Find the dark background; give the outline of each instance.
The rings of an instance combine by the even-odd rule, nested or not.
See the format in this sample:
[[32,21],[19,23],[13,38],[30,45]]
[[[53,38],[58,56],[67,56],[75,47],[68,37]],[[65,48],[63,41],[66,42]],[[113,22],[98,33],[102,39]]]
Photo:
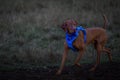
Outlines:
[[[120,24],[120,0],[0,0],[0,80],[56,80],[120,80]],[[70,51],[64,68],[63,72],[60,76],[56,76],[55,74],[58,69],[61,62],[61,58],[63,53],[63,44],[65,40],[65,35],[64,31],[60,28],[60,26],[65,20],[69,19],[73,19],[75,20],[81,25],[85,28],[90,27],[102,27],[104,23],[104,20],[102,16],[104,13],[107,17],[108,21],[109,22],[106,31],[107,29],[108,36],[109,38],[106,47],[111,48],[112,55],[113,59],[113,63],[110,63],[106,54],[102,54],[101,57],[101,62],[99,66],[97,68],[95,72],[89,72],[89,69],[95,64],[96,58],[96,52],[92,45],[88,46],[86,51],[80,62],[83,66],[84,67],[80,68],[73,66],[72,65],[78,53]]]
[[[113,57],[113,61],[118,62],[120,61],[120,30],[120,1],[118,0],[0,0],[0,65],[2,66],[6,66],[23,67],[42,66],[54,65],[58,65],[60,64],[63,51],[63,43],[65,39],[65,34],[60,27],[60,26],[65,20],[70,19],[74,19],[81,25],[86,28],[87,27],[96,27],[94,26],[102,27],[104,22],[102,15],[104,14],[108,17],[109,24],[107,27],[107,31],[109,38],[106,46],[110,48],[111,48],[112,53]],[[95,50],[94,50],[92,45],[90,45],[87,49],[87,50],[81,61],[81,63],[93,63],[95,62],[96,54]],[[77,55],[77,53],[73,54],[75,53],[71,51],[68,57],[67,65],[68,64],[74,63],[73,62]],[[101,63],[108,62],[108,57],[104,54],[102,54],[101,61]]]

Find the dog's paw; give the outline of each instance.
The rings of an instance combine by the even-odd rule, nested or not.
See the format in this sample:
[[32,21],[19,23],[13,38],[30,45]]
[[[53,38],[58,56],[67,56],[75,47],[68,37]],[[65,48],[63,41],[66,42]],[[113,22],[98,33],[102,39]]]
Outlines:
[[97,68],[93,67],[88,71],[92,72],[96,70],[95,69]]
[[73,64],[76,66],[81,68],[82,66],[81,65],[77,63],[78,64]]
[[61,73],[61,71],[59,69],[56,73],[56,75],[60,75]]

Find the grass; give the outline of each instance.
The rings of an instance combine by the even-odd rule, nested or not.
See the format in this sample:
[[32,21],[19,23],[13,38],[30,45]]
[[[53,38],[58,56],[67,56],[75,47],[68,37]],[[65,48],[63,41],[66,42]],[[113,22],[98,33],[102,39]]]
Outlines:
[[[62,0],[58,1],[54,0],[46,1],[48,0],[15,0],[7,1],[9,0],[5,0],[1,2],[0,3],[0,64],[3,65],[8,65],[6,64],[13,65],[17,65],[15,64],[22,65],[30,65],[28,64],[37,65],[58,65],[60,64],[63,51],[63,45],[65,38],[65,34],[59,26],[67,19],[72,19],[70,18],[77,20],[79,24],[85,27],[99,26],[103,26],[103,22],[102,13],[105,13],[111,25],[107,27],[107,31],[109,36],[108,44],[106,46],[111,48],[112,50],[113,59],[116,61],[119,61],[119,56],[120,58],[119,51],[120,51],[119,46],[120,46],[119,41],[120,37],[119,30],[120,21],[119,23],[119,12],[120,14],[119,7],[119,3],[118,5],[119,0],[114,0],[116,1],[110,0],[91,0],[85,0],[87,1],[81,0]],[[89,46],[86,52],[81,61],[81,63],[91,63],[95,61],[95,52],[92,46]],[[77,55],[77,53],[73,54],[75,53],[71,51],[70,52],[67,63],[70,64],[74,61]],[[107,61],[106,57],[103,57],[102,62],[103,62]]]

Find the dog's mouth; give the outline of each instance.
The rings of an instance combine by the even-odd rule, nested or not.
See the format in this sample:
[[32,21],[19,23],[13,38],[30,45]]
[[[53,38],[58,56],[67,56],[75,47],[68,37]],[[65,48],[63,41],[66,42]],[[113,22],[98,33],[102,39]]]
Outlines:
[[68,28],[67,31],[70,35],[71,34],[75,32],[76,31],[76,27],[72,26]]
[[68,30],[68,33],[71,34],[75,32],[75,30]]

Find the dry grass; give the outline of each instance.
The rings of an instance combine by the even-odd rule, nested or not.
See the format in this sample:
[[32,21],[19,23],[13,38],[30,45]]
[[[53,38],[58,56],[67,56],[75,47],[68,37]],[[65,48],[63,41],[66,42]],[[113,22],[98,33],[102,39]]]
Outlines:
[[[118,53],[120,51],[119,46],[120,48],[119,42],[120,38],[119,29],[120,22],[119,21],[120,14],[118,0],[112,1],[114,0],[61,0],[49,0],[51,1],[43,0],[14,0],[8,1],[10,0],[5,0],[0,2],[0,63],[3,64],[14,64],[18,63],[23,64],[23,63],[30,64],[37,64],[41,65],[54,64],[58,64],[61,60],[61,58],[63,50],[63,44],[65,35],[64,33],[59,27],[64,20],[69,19],[74,19],[78,21],[80,25],[85,26],[83,27],[102,26],[103,24],[102,12],[106,14],[110,23],[110,25],[107,30],[108,34],[110,38],[107,46],[111,48],[112,48],[112,52],[117,54],[113,54],[114,58],[118,55],[117,57],[118,59],[120,55]],[[94,62],[95,53],[94,49],[90,46],[89,46],[82,60],[82,63]],[[77,55],[75,52],[76,56],[72,51],[69,52],[73,54],[69,54],[68,61],[68,63],[72,63]]]

